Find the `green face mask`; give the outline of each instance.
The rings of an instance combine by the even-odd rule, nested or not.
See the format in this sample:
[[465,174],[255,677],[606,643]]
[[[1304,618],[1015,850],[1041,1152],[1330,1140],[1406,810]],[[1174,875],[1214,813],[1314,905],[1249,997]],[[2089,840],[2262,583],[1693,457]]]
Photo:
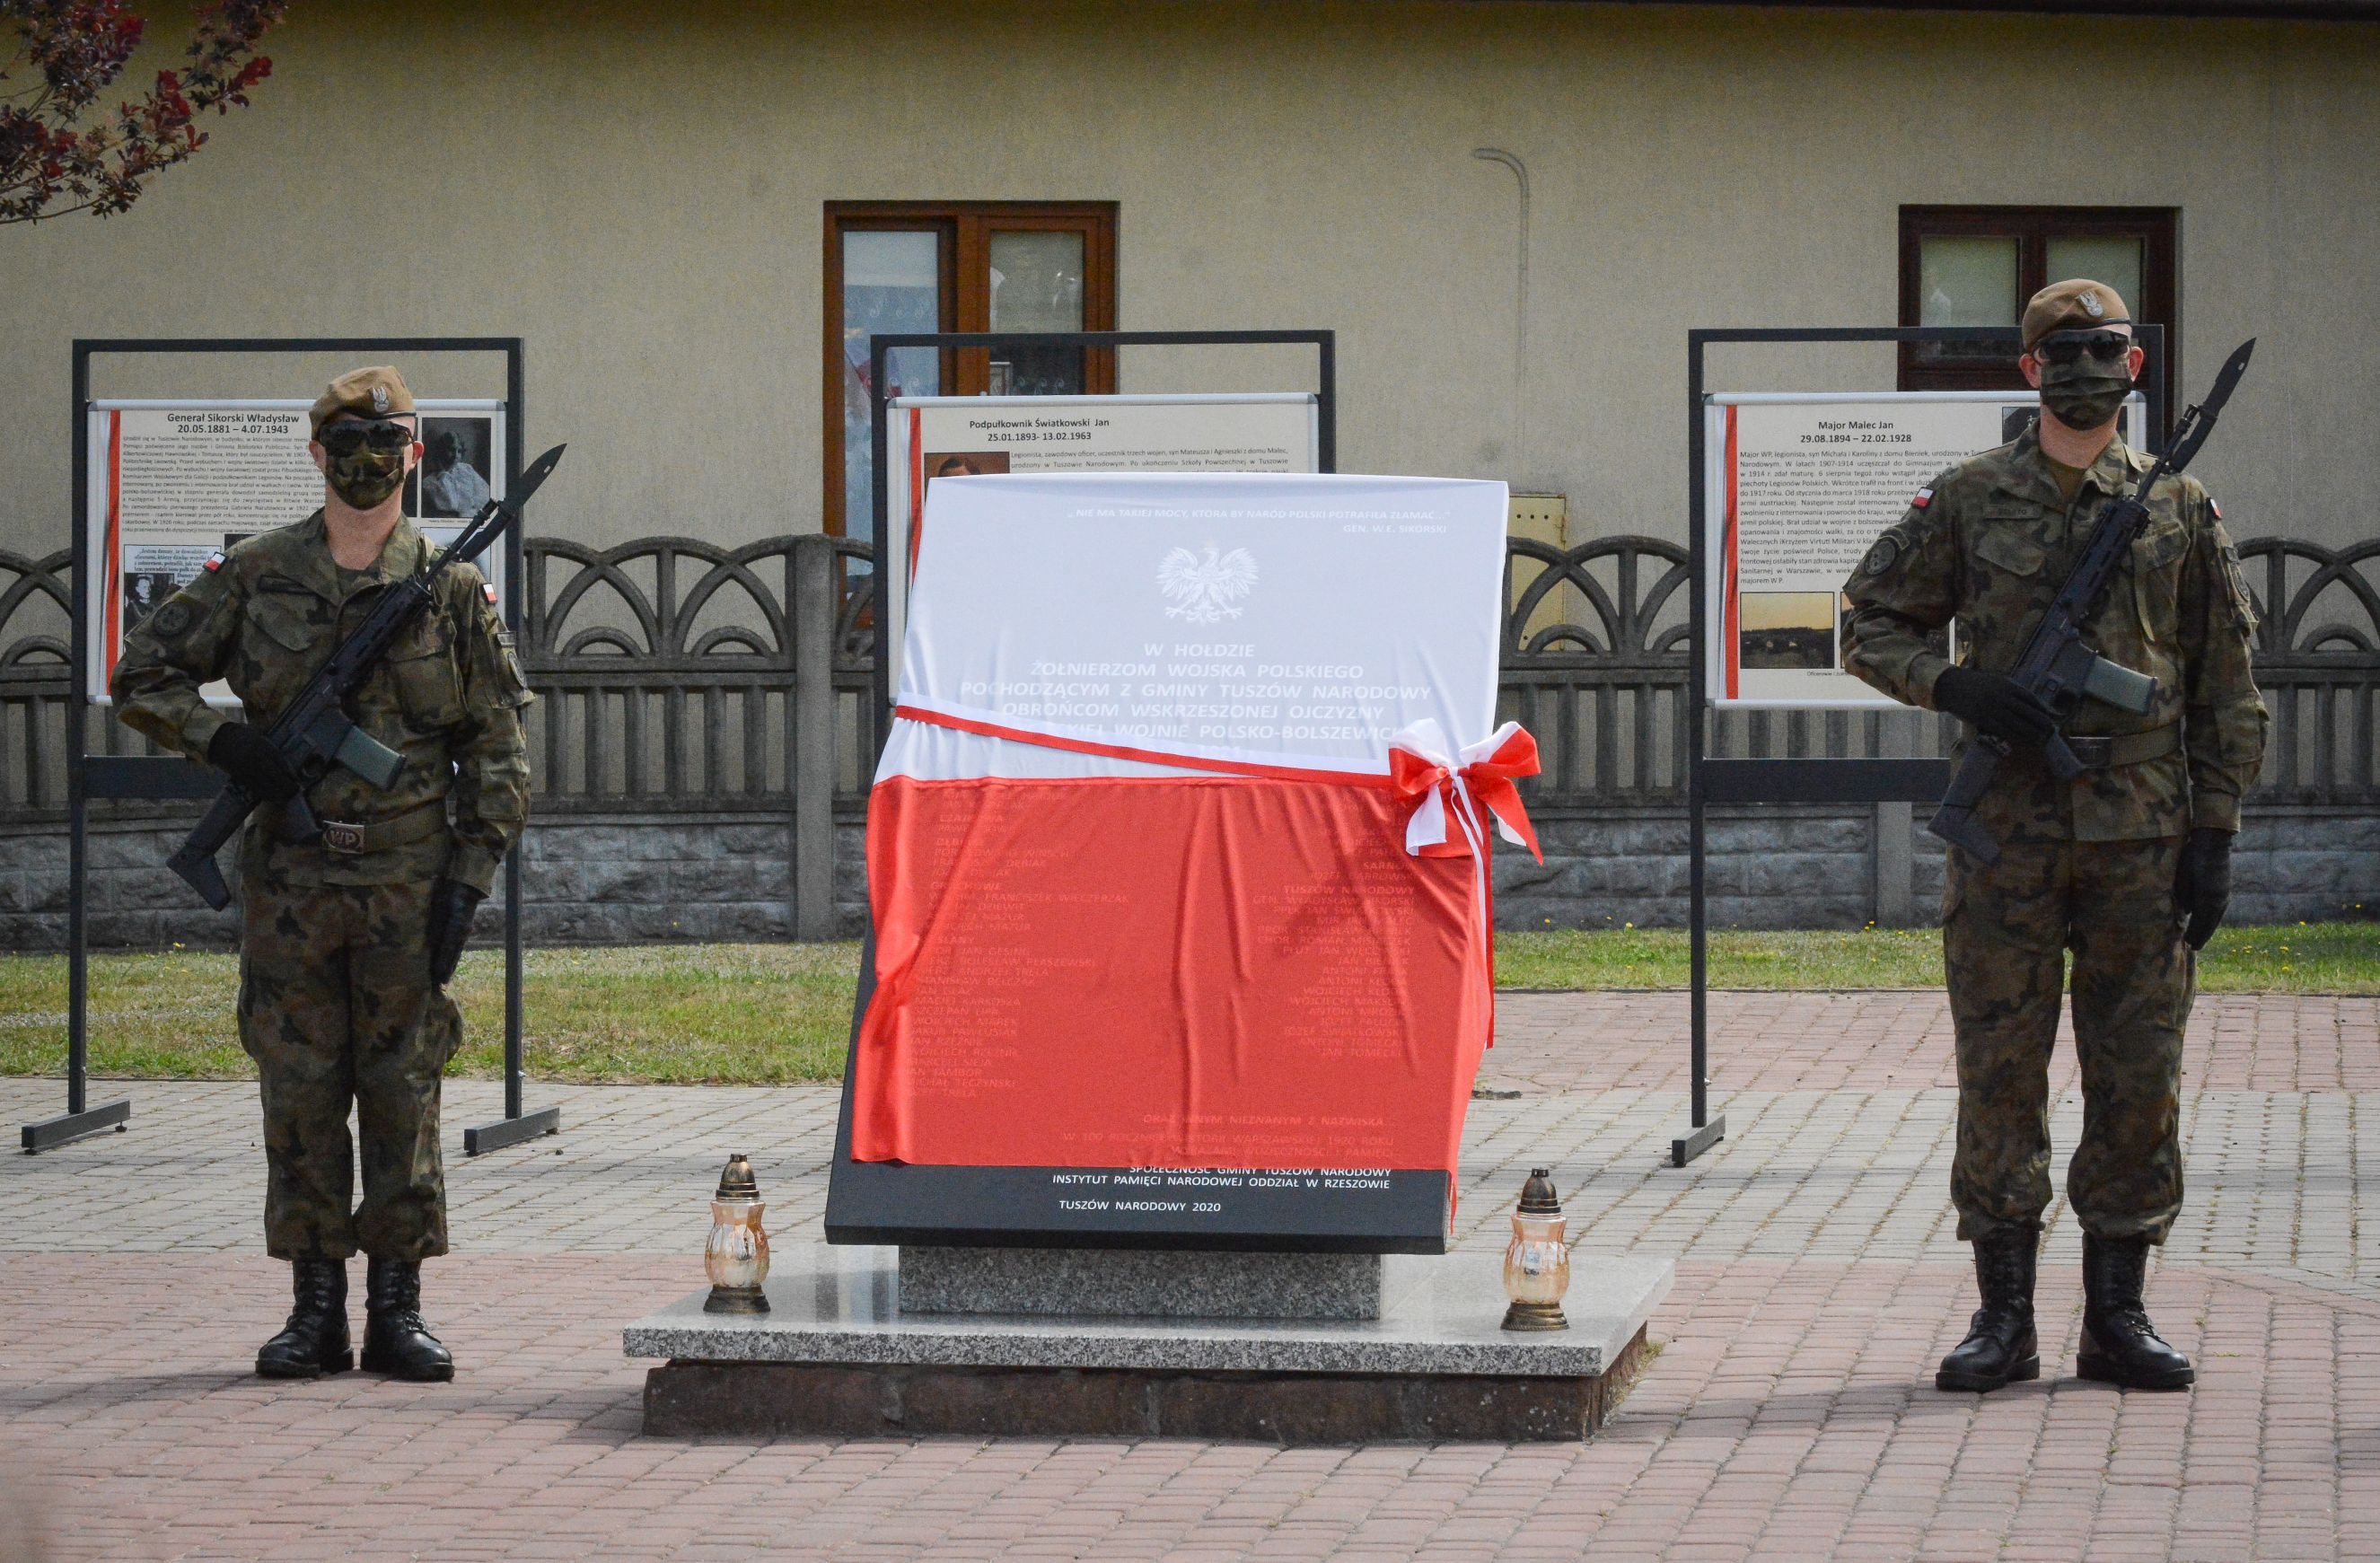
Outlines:
[[2099,429],[2114,418],[2132,388],[2130,376],[2106,361],[2084,357],[2064,365],[2043,365],[2040,391],[2043,406],[2062,424],[2079,431]]
[[350,454],[328,456],[324,469],[331,490],[343,503],[358,510],[370,510],[383,502],[401,486],[405,476],[404,452],[379,451],[368,446]]

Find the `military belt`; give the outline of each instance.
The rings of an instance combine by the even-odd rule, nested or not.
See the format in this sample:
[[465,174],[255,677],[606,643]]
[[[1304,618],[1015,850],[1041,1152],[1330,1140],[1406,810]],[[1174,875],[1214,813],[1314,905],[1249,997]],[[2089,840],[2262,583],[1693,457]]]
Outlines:
[[2140,764],[2175,752],[2180,745],[2180,724],[2170,723],[2146,732],[2126,734],[2089,736],[2066,735],[2066,743],[2085,769],[2099,769]]
[[448,827],[444,798],[440,796],[388,819],[370,822],[348,822],[322,819],[321,844],[328,854],[342,856],[359,856],[426,840],[445,832]]

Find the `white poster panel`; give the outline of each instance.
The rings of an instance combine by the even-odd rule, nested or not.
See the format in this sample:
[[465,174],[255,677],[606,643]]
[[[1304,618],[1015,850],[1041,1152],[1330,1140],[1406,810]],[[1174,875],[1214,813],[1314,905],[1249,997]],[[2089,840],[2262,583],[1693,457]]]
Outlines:
[[[1706,405],[1706,541],[1708,697],[1719,706],[1810,708],[1893,707],[1899,704],[1842,669],[1843,585],[1878,536],[1902,515],[1915,491],[1959,460],[2014,440],[2037,410],[2037,402],[2018,392],[1746,394],[1712,396]],[[2137,448],[2146,428],[2146,400],[2136,394],[2127,405],[2122,436]]]
[[895,551],[883,600],[889,606],[890,645],[902,644],[910,566],[922,528],[926,498],[938,478],[1039,472],[1314,473],[1319,469],[1318,397],[1309,393],[1229,394],[903,397],[888,403],[887,516],[905,546]]
[[[322,504],[323,479],[308,454],[310,399],[222,401],[112,400],[93,403],[90,414],[89,557],[96,563],[85,601],[91,631],[87,675],[91,698],[108,704],[107,685],[126,634],[198,573],[210,555],[254,534],[299,522]],[[434,544],[449,544],[489,496],[502,494],[505,457],[501,401],[432,398],[417,403],[427,455],[405,486],[404,512]],[[478,563],[503,589],[502,549],[493,549]],[[217,683],[203,691],[212,704],[236,705],[226,685]]]
[[1080,474],[955,478],[934,488],[917,564],[917,600],[898,687],[898,704],[1005,730],[1232,763],[1379,774],[1387,769],[1390,740],[1405,722],[1432,716],[1456,745],[1486,739],[1494,726],[1506,491],[1502,482],[1350,476],[1140,476]]

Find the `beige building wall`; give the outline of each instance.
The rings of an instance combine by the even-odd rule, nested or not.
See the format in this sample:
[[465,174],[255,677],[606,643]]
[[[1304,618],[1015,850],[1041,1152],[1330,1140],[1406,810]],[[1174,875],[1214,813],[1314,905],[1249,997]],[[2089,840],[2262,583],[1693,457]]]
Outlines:
[[[538,527],[597,542],[674,531],[731,542],[819,525],[821,203],[835,199],[1111,200],[1120,203],[1120,319],[1126,328],[1330,327],[1340,332],[1343,468],[1500,478],[1570,496],[1572,538],[1625,530],[1682,535],[1684,338],[1690,325],[1891,323],[1897,308],[1896,212],[1904,202],[2162,204],[2181,208],[2184,384],[2193,394],[2239,337],[2261,337],[2254,372],[2202,466],[2241,536],[2280,531],[2339,544],[2371,533],[2367,507],[2344,497],[2380,460],[2380,360],[2367,331],[2380,300],[2380,27],[1537,4],[476,5],[428,2],[401,7],[297,7],[254,110],[212,125],[216,142],[124,215],[0,229],[0,545],[41,551],[65,540],[69,340],[78,335],[518,333],[528,338],[532,448],[567,438],[574,456],[539,506]],[[104,365],[101,394],[309,393],[337,364]],[[1718,383],[1742,388],[1889,387],[1884,349],[1730,356]],[[1272,388],[1305,384],[1304,357],[1127,357],[1128,389]],[[1521,159],[1531,191],[1526,337],[1517,320],[1519,181],[1483,147]],[[492,368],[407,364],[422,394],[497,391]]]

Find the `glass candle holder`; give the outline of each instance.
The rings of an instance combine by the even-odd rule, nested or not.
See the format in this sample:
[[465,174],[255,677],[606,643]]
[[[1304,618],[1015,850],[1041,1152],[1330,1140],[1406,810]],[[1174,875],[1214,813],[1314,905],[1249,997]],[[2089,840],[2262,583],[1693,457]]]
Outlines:
[[712,1225],[705,1249],[705,1268],[712,1288],[704,1308],[709,1313],[759,1314],[770,1311],[763,1286],[770,1267],[769,1242],[762,1224],[763,1206],[748,1158],[740,1153],[729,1160],[711,1205]]
[[1565,1218],[1548,1169],[1535,1169],[1525,1183],[1512,1222],[1512,1234],[1504,1254],[1503,1278],[1510,1303],[1501,1328],[1517,1331],[1556,1330],[1569,1327],[1560,1303],[1571,1279]]

